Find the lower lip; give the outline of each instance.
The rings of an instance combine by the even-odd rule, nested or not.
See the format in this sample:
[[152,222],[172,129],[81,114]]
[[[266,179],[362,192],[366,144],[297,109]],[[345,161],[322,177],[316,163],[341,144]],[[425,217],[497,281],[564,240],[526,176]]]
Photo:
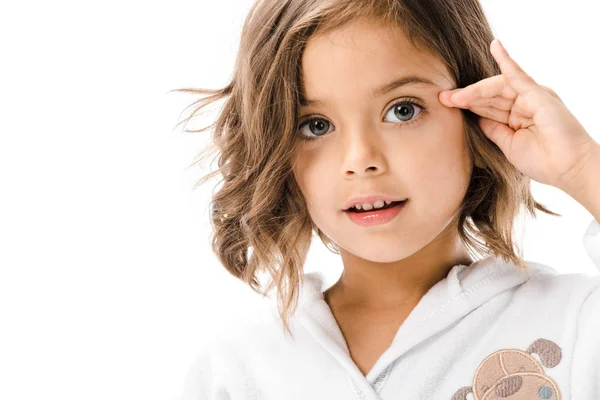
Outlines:
[[362,213],[357,213],[353,212],[345,211],[345,214],[349,217],[351,221],[361,226],[375,226],[384,224],[394,219],[404,207],[408,200],[406,200],[390,208],[383,210],[375,210],[370,212]]

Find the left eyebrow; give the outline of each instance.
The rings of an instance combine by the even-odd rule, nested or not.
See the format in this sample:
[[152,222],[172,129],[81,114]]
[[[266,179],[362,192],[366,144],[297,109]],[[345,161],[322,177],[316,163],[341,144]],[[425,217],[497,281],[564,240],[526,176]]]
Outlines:
[[406,85],[413,84],[424,84],[430,86],[437,86],[432,81],[426,78],[421,77],[413,75],[409,76],[402,77],[391,82],[374,89],[371,94],[372,97],[377,97],[385,94],[395,89]]
[[[438,86],[430,80],[426,78],[414,75],[409,76],[405,76],[388,83],[387,83],[372,90],[371,95],[373,98],[381,96],[393,90],[406,85],[415,84],[422,84],[430,86]],[[300,102],[303,107],[313,106],[320,105],[324,105],[327,101],[314,100],[306,99],[302,98]]]

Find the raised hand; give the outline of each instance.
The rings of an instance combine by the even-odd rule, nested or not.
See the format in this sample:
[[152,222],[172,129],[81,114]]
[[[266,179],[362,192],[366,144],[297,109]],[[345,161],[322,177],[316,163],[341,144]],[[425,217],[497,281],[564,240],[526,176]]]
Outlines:
[[462,88],[441,92],[439,96],[440,102],[446,106],[469,109],[480,116],[480,126],[486,136],[496,144],[515,167],[525,175],[541,183],[552,185],[568,192],[572,188],[581,186],[584,179],[589,179],[590,158],[597,158],[600,153],[600,147],[587,132],[552,89],[538,84],[511,58],[499,40],[495,39],[490,44],[491,53],[500,67],[502,73]]

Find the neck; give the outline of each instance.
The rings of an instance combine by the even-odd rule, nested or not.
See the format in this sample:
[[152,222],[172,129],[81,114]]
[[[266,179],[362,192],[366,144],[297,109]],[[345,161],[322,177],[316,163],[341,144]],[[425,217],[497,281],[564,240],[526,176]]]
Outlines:
[[380,310],[405,309],[407,307],[414,307],[427,292],[437,283],[445,278],[453,267],[460,264],[468,266],[473,263],[461,241],[457,240],[432,242],[427,246],[409,257],[397,261],[386,263],[379,263],[363,259],[343,250],[341,252],[344,266],[344,270],[339,280],[323,294],[326,302],[335,302],[337,306],[359,309]]

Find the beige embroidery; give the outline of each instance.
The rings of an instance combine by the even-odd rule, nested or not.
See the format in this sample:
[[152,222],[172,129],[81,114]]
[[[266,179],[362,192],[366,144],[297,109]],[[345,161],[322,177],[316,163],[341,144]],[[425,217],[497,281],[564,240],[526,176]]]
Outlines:
[[[484,359],[480,364],[476,371],[472,386],[466,386],[461,388],[453,395],[452,400],[467,400],[467,394],[472,393],[474,400],[508,399],[513,400],[561,400],[560,390],[555,382],[545,374],[543,367],[552,368],[560,363],[562,356],[562,350],[556,343],[545,339],[538,339],[530,345],[526,352],[519,349],[503,349],[495,352]],[[537,353],[541,361],[542,365],[530,354]]]

